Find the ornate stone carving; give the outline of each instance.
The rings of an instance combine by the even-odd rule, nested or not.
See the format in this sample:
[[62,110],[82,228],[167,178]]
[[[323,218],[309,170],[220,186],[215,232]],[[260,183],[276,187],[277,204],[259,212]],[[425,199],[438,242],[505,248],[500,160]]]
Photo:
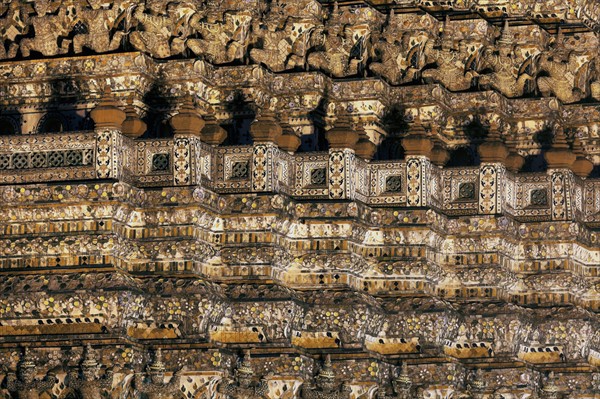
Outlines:
[[98,372],[102,366],[96,359],[96,352],[89,344],[84,351],[84,358],[80,365],[81,377],[77,371],[70,372],[66,382],[67,386],[77,392],[82,399],[94,399],[101,398],[105,392],[111,390],[113,381],[113,375],[112,370],[107,370],[102,378],[98,377]]
[[164,381],[166,369],[165,365],[162,360],[162,352],[160,348],[155,351],[154,360],[147,368],[147,375],[150,381],[145,381],[141,373],[136,373],[134,382],[137,390],[141,393],[144,398],[151,399],[182,399],[183,397],[180,389],[181,381],[181,373],[185,370],[181,369],[176,372],[168,383]]
[[76,18],[74,21],[74,26],[80,25],[86,33],[79,33],[74,35],[73,40],[73,49],[75,53],[82,53],[84,46],[98,53],[113,51],[117,49],[126,33],[122,30],[118,30],[112,34],[111,33],[118,25],[126,15],[129,10],[120,8],[123,5],[118,2],[113,4],[111,8],[103,8],[103,4],[102,0],[88,0],[89,7],[76,2],[75,8]]
[[540,56],[538,63],[539,70],[546,72],[549,76],[542,76],[537,78],[537,84],[540,92],[545,96],[555,95],[559,100],[565,103],[571,103],[579,101],[586,97],[589,82],[588,71],[589,61],[584,54],[580,54],[574,51],[570,51],[564,47],[564,39],[560,29],[555,41],[555,48],[551,51],[543,52]]
[[167,1],[163,0],[147,0],[145,6],[141,4],[137,5],[133,14],[133,19],[142,26],[143,31],[135,31],[130,34],[130,42],[136,49],[148,53],[154,57],[159,58],[166,58],[179,53],[183,50],[183,43],[181,38],[174,38],[171,43],[172,36],[175,36],[174,28],[179,20],[174,12],[168,13],[167,8]]
[[256,23],[254,29],[255,35],[257,40],[262,42],[262,48],[253,48],[250,52],[251,59],[255,62],[264,64],[272,70],[278,72],[296,68],[304,68],[306,64],[306,56],[313,43],[316,39],[314,37],[319,31],[315,31],[315,23],[310,19],[287,19],[283,16],[277,15],[266,19],[264,25]]
[[[72,23],[71,17],[67,15],[67,7],[60,7],[60,3],[56,5],[48,0],[41,0],[34,3],[34,7],[36,15],[29,20],[34,29],[35,33],[34,38],[24,38],[21,42],[20,47],[22,55],[27,58],[30,54],[31,50],[37,51],[41,53],[45,56],[53,56],[67,53],[71,42],[70,40],[62,40],[61,44],[58,43],[59,37],[68,35],[71,29]],[[49,15],[56,7],[58,6],[58,15]]]
[[194,53],[205,58],[205,59],[214,64],[224,64],[244,60],[250,40],[250,34],[252,22],[252,14],[245,12],[225,12],[223,21],[213,21],[205,22],[200,20],[201,13],[191,19],[189,24],[190,28],[198,31],[202,37],[201,39],[188,39],[186,44]]
[[355,75],[359,73],[359,67],[363,67],[367,57],[370,31],[369,25],[365,24],[353,25],[348,25],[343,22],[336,6],[325,25],[325,29],[319,49],[309,54],[307,62],[311,68],[324,71],[334,77],[340,78]]
[[379,75],[387,79],[390,83],[395,85],[414,81],[425,64],[425,57],[423,53],[424,44],[428,39],[426,34],[419,32],[401,31],[398,21],[394,21],[394,14],[393,9],[389,15],[388,24],[384,29],[382,36],[382,40],[375,41],[372,47],[372,51],[379,55],[380,61],[371,63],[369,67],[374,74]]
[[[17,37],[25,34],[28,28],[26,17],[23,11],[23,7],[20,1],[12,1],[7,4],[0,5],[0,15],[4,16],[0,20],[0,59],[13,58],[17,55],[19,46],[17,42]],[[8,43],[8,49],[6,46]]]
[[56,378],[52,373],[48,373],[43,380],[36,379],[37,367],[28,348],[25,349],[17,368],[17,374],[11,373],[8,374],[6,382],[7,389],[14,394],[16,399],[36,399],[41,398],[43,393],[50,391],[56,383]]
[[473,78],[479,75],[474,71],[469,69],[467,65],[467,59],[469,56],[468,48],[469,44],[465,39],[458,42],[458,49],[454,49],[454,40],[449,30],[448,20],[439,41],[440,45],[436,47],[436,41],[430,40],[425,44],[424,53],[427,58],[427,64],[435,63],[436,67],[424,70],[422,73],[424,79],[441,83],[450,91],[462,91],[471,88]]
[[337,387],[336,376],[332,367],[330,355],[327,355],[323,364],[318,374],[315,378],[315,385],[309,382],[305,382],[301,388],[301,397],[304,399],[349,399],[351,390],[345,382],[338,388]]
[[507,19],[500,38],[494,47],[488,47],[483,50],[481,68],[490,67],[494,72],[479,76],[479,84],[485,87],[491,87],[499,91],[506,96],[510,98],[523,96],[527,82],[533,82],[533,77],[528,74],[521,71],[522,62],[516,52],[514,43]]
[[413,382],[409,375],[408,371],[408,367],[406,363],[403,363],[400,372],[396,378],[392,380],[392,387],[393,393],[390,395],[384,387],[380,387],[377,394],[377,399],[412,399],[415,393],[414,390]]
[[269,390],[268,385],[265,379],[261,378],[257,384],[253,384],[254,373],[251,362],[250,352],[248,349],[244,354],[237,368],[236,368],[233,380],[229,380],[225,382],[221,382],[217,390],[220,393],[232,399],[252,399],[265,398]]
[[554,372],[550,372],[548,376],[545,378],[543,380],[542,386],[540,390],[540,399],[561,399],[563,396],[560,387],[556,385],[555,377]]

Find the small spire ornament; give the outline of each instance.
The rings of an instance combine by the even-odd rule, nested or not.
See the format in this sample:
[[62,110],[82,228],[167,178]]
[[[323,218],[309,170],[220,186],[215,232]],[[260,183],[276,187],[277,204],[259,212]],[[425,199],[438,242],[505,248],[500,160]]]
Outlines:
[[570,168],[576,159],[576,156],[569,148],[564,130],[561,124],[557,123],[554,126],[554,140],[550,149],[545,152],[544,157],[548,165],[548,169]]

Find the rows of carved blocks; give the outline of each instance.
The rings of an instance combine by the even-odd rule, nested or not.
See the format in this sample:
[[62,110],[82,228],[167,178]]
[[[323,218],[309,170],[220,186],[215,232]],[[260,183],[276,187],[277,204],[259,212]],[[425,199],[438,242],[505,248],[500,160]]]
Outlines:
[[[327,153],[290,155],[269,144],[240,147],[210,147],[194,137],[177,136],[169,140],[129,140],[113,129],[89,132],[2,138],[2,148],[13,148],[0,190],[1,268],[0,324],[3,365],[16,368],[20,345],[36,347],[37,363],[46,371],[59,364],[78,365],[84,343],[94,343],[104,364],[118,366],[117,379],[127,386],[129,371],[149,361],[148,348],[163,347],[169,371],[186,366],[189,384],[208,389],[224,372],[233,370],[241,348],[253,348],[256,376],[263,375],[271,382],[270,398],[292,393],[318,370],[321,353],[332,353],[338,381],[350,384],[354,396],[375,394],[375,385],[387,383],[401,360],[409,364],[408,373],[423,398],[444,398],[472,384],[474,370],[483,370],[487,394],[514,390],[510,397],[526,397],[543,374],[554,370],[553,382],[562,393],[594,398],[594,368],[600,365],[598,268],[600,261],[597,228],[600,208],[600,180],[581,180],[567,170],[512,175],[500,164],[440,169],[422,157],[408,157],[405,161],[363,162],[349,150],[331,150]],[[55,164],[35,168],[34,160]],[[23,167],[14,162],[23,153]]]

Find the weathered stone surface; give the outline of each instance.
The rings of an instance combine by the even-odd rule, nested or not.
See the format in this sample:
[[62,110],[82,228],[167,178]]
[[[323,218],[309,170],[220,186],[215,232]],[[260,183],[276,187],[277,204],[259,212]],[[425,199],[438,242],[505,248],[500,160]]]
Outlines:
[[600,162],[597,9],[590,1],[438,1],[318,2],[313,0],[52,2],[5,1],[0,7],[0,130],[0,396],[10,398],[382,398],[423,399],[478,398],[594,398],[600,392],[599,275],[600,182],[593,168]]

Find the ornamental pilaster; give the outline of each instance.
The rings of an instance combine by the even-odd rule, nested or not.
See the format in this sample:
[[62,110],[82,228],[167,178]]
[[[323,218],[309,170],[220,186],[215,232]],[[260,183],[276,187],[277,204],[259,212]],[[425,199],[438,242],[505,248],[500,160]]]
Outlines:
[[96,143],[96,176],[100,179],[118,179],[121,175],[123,165],[120,161],[123,149],[122,142],[122,125],[126,118],[125,112],[118,107],[110,87],[106,86],[98,104],[90,113],[91,117],[95,123]]

